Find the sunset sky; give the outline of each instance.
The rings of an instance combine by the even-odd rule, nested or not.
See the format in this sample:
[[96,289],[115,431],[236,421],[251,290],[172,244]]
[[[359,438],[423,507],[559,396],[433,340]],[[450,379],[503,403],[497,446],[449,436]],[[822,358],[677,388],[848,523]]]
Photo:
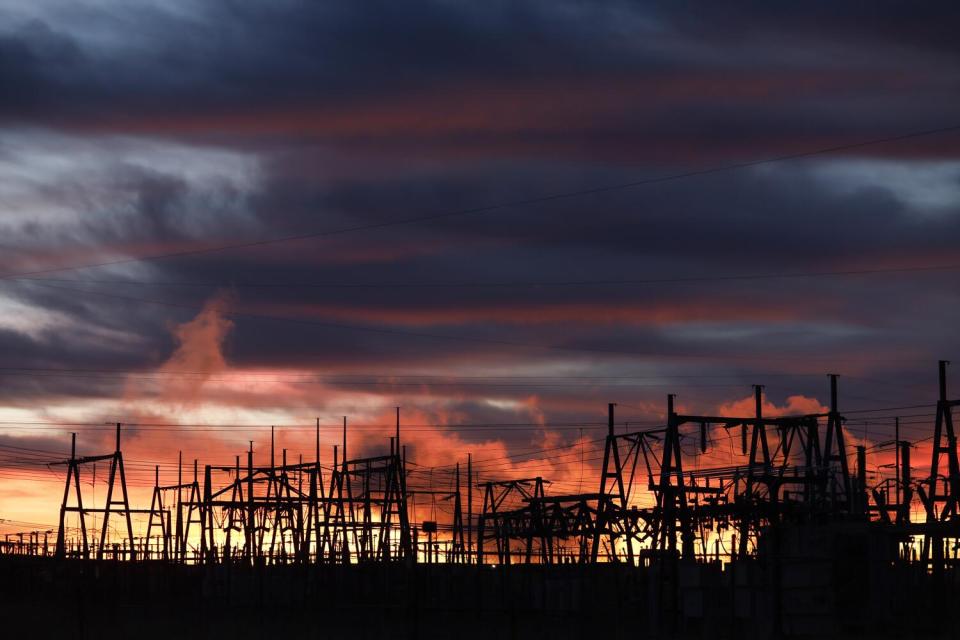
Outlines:
[[[82,454],[112,450],[112,423],[125,423],[124,448],[136,500],[147,500],[155,462],[173,483],[178,450],[191,461],[229,463],[253,441],[258,456],[267,456],[270,425],[278,425],[278,446],[312,457],[314,420],[321,419],[324,458],[329,461],[343,415],[349,416],[351,455],[383,451],[400,405],[406,443],[424,486],[448,486],[452,465],[472,452],[482,479],[543,474],[560,491],[595,490],[597,452],[609,402],[617,402],[618,429],[662,424],[668,393],[677,393],[680,412],[751,414],[753,384],[765,384],[768,413],[818,412],[829,401],[827,373],[838,373],[851,444],[875,444],[893,437],[893,416],[903,415],[904,437],[920,441],[914,464],[927,465],[938,359],[960,361],[960,45],[957,3],[858,2],[845,11],[831,2],[293,2],[34,0],[0,6],[0,534],[55,524],[64,469],[43,464],[66,456],[72,431]],[[871,469],[888,461],[871,449]]]

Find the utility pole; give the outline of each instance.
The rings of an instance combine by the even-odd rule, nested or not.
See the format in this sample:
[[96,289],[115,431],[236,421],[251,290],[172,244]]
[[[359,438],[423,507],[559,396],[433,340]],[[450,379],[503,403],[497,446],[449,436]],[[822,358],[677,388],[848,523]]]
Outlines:
[[467,522],[468,540],[468,546],[467,557],[468,563],[473,562],[473,503],[472,496],[473,490],[472,453],[468,453],[467,472],[467,492],[468,514]]

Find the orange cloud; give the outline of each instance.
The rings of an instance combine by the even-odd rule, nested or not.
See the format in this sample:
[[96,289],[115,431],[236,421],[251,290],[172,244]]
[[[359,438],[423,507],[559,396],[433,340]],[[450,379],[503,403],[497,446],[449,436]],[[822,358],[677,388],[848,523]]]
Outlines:
[[[762,409],[764,416],[773,417],[815,414],[828,412],[829,408],[821,403],[815,398],[811,398],[801,395],[788,396],[784,405],[778,406],[767,399],[765,393],[762,400]],[[752,395],[745,398],[720,404],[717,410],[720,416],[731,417],[751,417],[755,415],[755,399]]]
[[226,295],[219,294],[207,302],[194,319],[173,328],[172,333],[178,344],[172,355],[157,369],[158,377],[145,380],[133,377],[128,379],[125,390],[125,415],[130,416],[140,415],[147,418],[156,418],[156,415],[143,416],[142,404],[145,397],[158,400],[173,412],[188,407],[196,406],[202,396],[205,384],[212,375],[228,370],[222,351],[222,344],[234,324],[223,315],[227,305]]

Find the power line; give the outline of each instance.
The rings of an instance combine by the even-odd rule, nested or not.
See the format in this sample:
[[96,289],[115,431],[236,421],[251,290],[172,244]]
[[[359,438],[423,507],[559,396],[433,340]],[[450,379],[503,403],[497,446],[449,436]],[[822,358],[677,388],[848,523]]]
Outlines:
[[[120,422],[124,428],[147,429],[187,429],[214,430],[227,429],[231,430],[248,429],[275,429],[279,432],[284,431],[314,431],[317,426],[313,423],[294,424],[270,423],[188,423],[162,422]],[[567,427],[574,428],[595,426],[604,427],[608,425],[607,421],[583,419],[579,420],[528,422],[508,422],[496,423],[490,422],[468,423],[402,423],[401,428],[405,430],[415,428],[447,428],[451,429],[474,428],[548,427],[552,428]],[[91,427],[114,431],[117,421],[90,422],[70,421],[25,421],[9,420],[0,422],[4,428],[11,426],[23,426],[27,428],[42,427]],[[840,411],[841,415],[893,411],[916,408],[931,408],[937,405],[932,403],[926,404],[891,407],[851,409]],[[393,429],[396,425],[392,423],[351,423],[348,429]],[[647,427],[651,425],[631,417],[618,418],[617,424],[627,424],[634,427]],[[320,423],[320,429],[342,429],[342,422]],[[871,416],[867,421],[891,420],[896,416]],[[935,414],[916,414],[904,416],[900,413],[897,417],[929,417]],[[777,416],[785,418],[803,417],[802,414]],[[629,406],[621,402],[619,406]]]
[[[316,424],[289,424],[275,423],[269,424],[217,423],[129,422],[120,421],[124,428],[140,430],[228,431],[276,429],[277,433],[302,431],[313,432],[316,428]],[[570,428],[597,428],[606,427],[607,421],[591,420],[569,420],[568,421],[451,423],[406,423],[402,425],[403,432],[420,429],[449,429],[453,430],[476,429],[549,428],[553,429]],[[93,422],[65,421],[11,421],[0,421],[1,428],[21,427],[25,429],[60,428],[83,428],[110,431],[115,430],[116,421]],[[391,430],[396,426],[392,423],[351,423],[348,431],[361,430]],[[342,423],[320,423],[321,430],[338,430],[342,428]]]
[[928,403],[926,404],[922,404],[902,406],[882,408],[870,409],[867,408],[841,411],[842,414],[878,412],[885,411],[891,411],[908,409],[927,408],[936,407],[936,403]]
[[[266,321],[282,322],[340,330],[366,332],[397,336],[482,344],[533,349],[580,353],[599,353],[624,356],[659,357],[707,359],[729,359],[746,360],[787,359],[824,362],[831,361],[833,357],[795,354],[787,356],[780,354],[759,355],[738,354],[701,354],[647,351],[643,352],[619,349],[542,344],[472,336],[441,334],[404,330],[392,328],[367,326],[253,313],[240,311],[220,311],[225,316]],[[74,293],[90,294],[112,299],[149,304],[193,311],[201,311],[201,306],[123,295],[88,289],[45,284],[38,284],[37,286]],[[844,361],[891,362],[902,360],[880,358],[844,356]]]
[[[453,382],[431,381],[407,382],[383,380],[378,381],[362,380],[341,380],[337,379],[291,380],[255,378],[256,382],[281,382],[294,385],[365,386],[404,387],[446,387],[461,388],[465,387],[538,389],[543,388],[582,388],[586,386],[599,387],[598,382],[584,381],[577,383],[543,382],[530,383],[490,382]],[[16,373],[0,371],[0,376],[19,376],[38,378],[72,378],[128,381],[132,379],[152,381],[162,381],[170,378],[156,377],[149,374],[130,374],[122,376],[102,374],[40,373]],[[677,384],[657,383],[652,384],[629,381],[608,380],[601,385],[607,387],[648,388],[674,388]],[[696,384],[684,383],[681,388],[721,388],[742,387],[741,383],[711,384]],[[229,382],[244,381],[242,378],[225,378],[214,376],[203,378],[203,382]]]
[[[435,374],[406,374],[390,372],[376,373],[336,374],[340,379],[385,377],[407,379],[433,379],[498,380],[581,380],[638,379],[701,379],[749,377],[824,377],[822,373],[790,373],[752,372],[717,374],[676,374],[635,375],[629,374],[601,375],[449,375],[445,373]],[[185,375],[208,376],[212,372],[199,370],[166,369],[148,372],[137,369],[126,369],[112,368],[102,369],[46,367],[9,367],[0,367],[0,372],[56,372],[79,373],[132,374],[147,373],[160,376],[176,376]],[[271,371],[228,371],[216,372],[216,375],[234,375],[248,377],[267,375],[273,380],[281,379],[281,375]],[[287,374],[291,376],[325,375],[320,373],[306,372]]]
[[192,256],[232,250],[253,248],[277,244],[413,224],[491,212],[504,209],[545,203],[663,183],[799,159],[960,130],[960,124],[911,132],[898,135],[815,149],[801,152],[683,172],[603,186],[508,201],[482,206],[423,215],[394,220],[363,224],[322,231],[206,247],[202,248],[132,257],[106,261],[0,274],[0,279],[7,279],[131,263]]
[[598,279],[555,281],[492,281],[408,282],[353,283],[265,282],[179,282],[120,279],[73,279],[10,277],[4,278],[26,282],[39,282],[69,284],[93,284],[178,287],[282,288],[356,289],[455,288],[530,288],[581,287],[693,283],[708,282],[712,283],[738,281],[832,277],[960,270],[960,264],[943,264],[885,268],[767,273],[753,273],[707,276],[674,277],[639,279]]

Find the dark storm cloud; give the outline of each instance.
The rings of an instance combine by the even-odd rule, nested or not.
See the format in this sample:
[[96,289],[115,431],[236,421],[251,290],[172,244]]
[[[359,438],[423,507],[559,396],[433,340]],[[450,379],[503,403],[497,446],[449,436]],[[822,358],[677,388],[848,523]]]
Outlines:
[[[351,332],[338,326],[394,326],[411,333],[422,327],[467,327],[462,333],[496,341],[498,326],[540,344],[565,343],[567,330],[613,323],[655,327],[676,322],[817,322],[828,314],[835,322],[875,324],[879,321],[863,311],[877,304],[873,289],[862,299],[827,281],[758,282],[726,285],[719,293],[711,283],[628,287],[406,287],[404,283],[583,279],[673,276],[713,269],[723,273],[845,269],[894,258],[914,260],[948,251],[960,237],[956,216],[917,213],[891,189],[875,186],[843,194],[801,167],[697,180],[695,190],[689,184],[663,185],[633,193],[524,211],[523,217],[510,212],[421,228],[417,226],[353,237],[341,247],[337,241],[303,242],[272,249],[234,252],[150,263],[158,282],[238,284],[231,303],[239,312],[296,317],[318,322],[318,326],[265,331],[266,320],[241,321],[235,354],[264,364],[303,359],[306,353],[332,363],[352,352],[358,358],[391,358],[384,346],[404,342],[403,335]],[[325,220],[324,211],[356,224],[403,218],[411,201],[429,211],[459,197],[469,201],[492,196],[482,185],[500,185],[504,197],[536,181],[495,173],[464,179],[356,184],[319,193],[309,183],[298,192],[288,180],[274,195],[270,187],[249,200],[262,229],[278,235],[300,232]],[[104,232],[106,244],[124,244],[145,237],[166,237],[172,224],[163,217],[179,210],[168,203],[191,199],[159,177],[150,175],[139,192],[146,192],[143,229],[132,215],[124,238],[113,225]],[[124,305],[123,296],[187,305],[181,316],[198,307],[220,287],[139,286],[135,275],[128,287],[86,286],[107,293],[102,305]],[[414,348],[392,349],[404,359],[436,357],[437,353],[496,349],[495,345],[417,338]],[[154,323],[154,313],[132,302],[133,312],[96,320],[118,328],[147,323],[146,335],[157,335],[167,329]],[[35,289],[35,302],[50,309],[76,314],[90,302],[64,298],[61,290]],[[324,284],[400,283],[399,287],[365,288],[282,286]],[[926,285],[936,290],[943,282],[934,274],[911,286],[916,297]],[[289,219],[275,214],[300,198],[310,206],[293,207]],[[554,324],[562,328],[548,340],[538,324]],[[623,335],[616,338],[637,351],[644,349]],[[303,220],[312,205],[317,214],[307,225]],[[274,283],[274,287],[244,288],[249,283]],[[257,325],[246,335],[246,324]]]
[[[383,222],[622,182],[949,124],[958,111],[956,40],[947,36],[953,5],[852,5],[576,3],[269,3],[220,2],[148,7],[121,4],[14,15],[0,29],[0,117],[24,142],[47,136],[93,141],[99,153],[63,152],[78,168],[48,179],[49,162],[37,165],[38,184],[22,206],[72,210],[74,218],[12,222],[5,270],[186,251],[239,240],[278,237]],[[696,371],[819,370],[832,362],[849,369],[864,368],[863,354],[880,358],[927,358],[959,347],[948,322],[959,315],[951,274],[638,286],[393,288],[243,287],[243,283],[351,283],[615,279],[836,269],[951,262],[960,234],[955,201],[938,208],[916,203],[902,186],[817,159],[383,230],[56,275],[130,284],[5,285],[19,300],[67,319],[60,328],[0,335],[10,366],[149,369],[164,361],[174,347],[170,328],[189,319],[220,289],[229,291],[235,327],[224,350],[237,367],[310,368],[332,371],[464,370],[562,362],[619,373],[650,354]],[[864,149],[836,158],[851,163],[886,157],[894,172],[956,159],[956,133]],[[5,389],[19,398],[117,395],[110,379],[17,380]],[[569,390],[487,389],[451,384],[430,391],[463,399],[464,413],[500,416],[473,398],[488,392],[518,398],[534,393],[560,407]],[[197,169],[232,162],[235,156],[250,160],[256,180],[235,169],[199,174]],[[183,166],[159,165],[155,145],[168,145],[184,158]],[[576,392],[600,406],[618,391],[601,386]],[[292,317],[309,323],[280,322],[250,315]],[[142,285],[142,281],[200,284],[211,286]],[[704,389],[703,396],[721,399],[727,390]],[[819,394],[822,380],[798,388]],[[370,390],[338,381],[337,390]],[[873,363],[891,374],[908,368]],[[636,393],[660,399],[660,388]],[[769,355],[781,361],[737,358]]]
[[426,149],[445,154],[575,151],[622,159],[647,154],[658,160],[686,159],[713,144],[728,152],[734,145],[782,148],[822,137],[896,129],[906,121],[925,124],[950,118],[956,109],[956,46],[949,46],[947,4],[854,9],[741,3],[733,5],[654,3],[420,3],[414,7],[385,3],[237,3],[217,2],[146,8],[123,4],[97,10],[70,6],[29,20],[12,15],[0,41],[0,77],[7,120],[86,130],[140,132],[155,135],[190,135],[234,143],[250,136],[312,137],[356,147]]
[[918,4],[893,0],[887,0],[866,4],[855,2],[833,2],[826,0],[800,3],[772,3],[755,0],[721,5],[714,3],[685,3],[686,7],[677,11],[677,3],[659,2],[655,4],[666,12],[673,10],[683,15],[681,19],[692,33],[721,35],[726,34],[732,39],[743,32],[746,18],[753,29],[760,33],[781,35],[801,33],[820,33],[825,42],[841,37],[857,42],[880,42],[887,44],[908,46],[920,52],[941,52],[955,55],[960,54],[960,47],[952,33],[951,23],[960,15],[960,11],[955,3],[939,1]]
[[[98,11],[70,6],[58,14],[18,24],[13,18],[3,40],[4,84],[20,96],[19,104],[8,104],[8,113],[31,117],[18,109],[29,106],[40,114],[61,112],[100,115],[135,107],[159,114],[183,108],[238,107],[237,100],[261,102],[313,99],[334,102],[445,80],[462,73],[538,72],[543,66],[575,57],[584,62],[616,64],[622,53],[621,47],[599,37],[613,27],[608,15],[584,33],[583,12],[602,19],[604,13],[572,8],[556,13],[535,5],[426,3],[415,9],[381,1],[373,4],[281,2],[260,5],[216,2],[195,4],[186,12],[119,5]],[[106,47],[85,40],[83,31],[99,20],[98,29],[109,30],[136,24],[136,38]],[[132,55],[113,58],[117,51]]]
[[[411,261],[427,265],[437,273],[449,273],[449,265],[432,262],[433,257],[468,256],[474,248],[498,250],[498,261],[472,263],[493,282],[503,262],[505,275],[514,270],[510,253],[521,253],[528,272],[546,274],[564,273],[566,257],[594,254],[595,268],[610,259],[679,259],[697,264],[722,259],[730,268],[754,265],[759,260],[778,265],[809,264],[814,260],[828,268],[895,251],[932,254],[952,248],[960,238],[960,220],[954,214],[933,215],[922,212],[893,187],[871,178],[852,186],[838,184],[817,162],[772,166],[759,171],[730,172],[538,205],[509,208],[368,234],[351,243],[426,243],[426,257]],[[459,203],[498,203],[526,194],[572,191],[598,184],[618,184],[639,176],[619,171],[532,170],[529,162],[525,171],[515,167],[478,169],[465,173],[343,183],[318,193],[315,187],[284,182],[257,195],[254,200],[261,211],[291,210],[294,226],[318,212],[333,210],[368,224],[402,219],[414,212],[424,214],[454,210]],[[298,199],[306,206],[289,208],[289,203]],[[431,237],[437,244],[437,251],[429,251]]]
[[[42,309],[48,320],[28,330],[0,328],[0,351],[5,355],[0,395],[8,406],[31,406],[38,401],[55,400],[63,397],[86,398],[116,397],[122,394],[126,382],[123,373],[110,374],[111,369],[120,371],[155,366],[165,361],[172,347],[170,315],[146,307],[83,294],[79,292],[34,285],[7,285],[4,290],[5,294],[36,309]],[[89,375],[99,370],[104,375]]]
[[[255,222],[245,216],[249,187],[238,183],[242,178],[213,170],[193,175],[197,163],[217,164],[219,157],[201,157],[184,166],[149,166],[160,152],[132,161],[123,157],[131,154],[130,149],[104,142],[91,153],[90,145],[65,145],[62,154],[53,160],[33,158],[22,149],[31,136],[19,134],[17,144],[6,150],[3,171],[12,185],[22,186],[21,193],[4,201],[9,218],[3,220],[5,235],[10,241],[0,260],[4,272],[24,272],[61,263],[101,262],[135,253],[157,253],[207,244],[209,236],[233,234],[237,237],[261,231]],[[32,209],[51,210],[75,212],[67,218],[55,215],[31,215]],[[49,162],[64,163],[68,168],[45,173]],[[166,158],[163,162],[176,165],[177,159]]]

